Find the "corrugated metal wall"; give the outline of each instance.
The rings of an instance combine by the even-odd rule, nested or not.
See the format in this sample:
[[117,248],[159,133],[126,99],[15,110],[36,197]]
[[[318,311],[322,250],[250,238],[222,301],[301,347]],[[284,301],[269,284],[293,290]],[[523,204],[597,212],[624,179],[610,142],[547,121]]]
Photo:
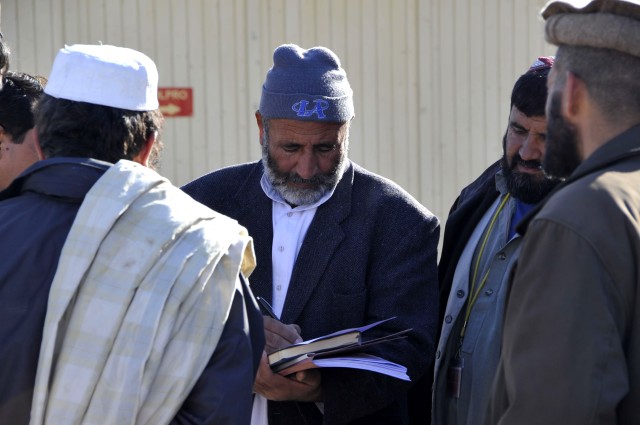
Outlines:
[[65,44],[101,42],[139,49],[157,61],[161,86],[192,87],[194,92],[194,116],[167,119],[162,173],[179,185],[204,173],[223,166],[260,158],[258,135],[254,117],[264,76],[271,63],[271,51],[280,44],[291,41],[307,48],[316,45],[328,46],[340,56],[354,90],[356,113],[351,132],[351,158],[367,168],[398,182],[444,221],[449,207],[461,188],[501,155],[501,139],[507,123],[510,92],[515,80],[539,54],[551,54],[556,50],[544,42],[539,12],[545,0],[1,0],[1,30],[13,50],[12,69],[47,75],[57,50]]

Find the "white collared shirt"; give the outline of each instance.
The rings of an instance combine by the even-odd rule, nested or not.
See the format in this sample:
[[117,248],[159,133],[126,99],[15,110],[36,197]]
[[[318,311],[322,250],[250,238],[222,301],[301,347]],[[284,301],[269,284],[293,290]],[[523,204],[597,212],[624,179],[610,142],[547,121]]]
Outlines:
[[[272,309],[279,318],[282,313],[292,273],[296,259],[309,227],[314,217],[318,207],[324,203],[333,195],[335,188],[328,192],[319,200],[313,204],[291,207],[272,186],[267,177],[263,174],[260,183],[265,195],[272,200],[272,222],[273,230],[272,253]],[[268,425],[267,401],[263,396],[256,394],[254,398],[251,425]]]

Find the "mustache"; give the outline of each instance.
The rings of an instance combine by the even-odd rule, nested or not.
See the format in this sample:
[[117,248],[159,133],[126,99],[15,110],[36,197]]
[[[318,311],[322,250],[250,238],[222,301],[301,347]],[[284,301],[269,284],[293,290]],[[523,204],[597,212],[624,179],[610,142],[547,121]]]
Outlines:
[[523,160],[520,156],[520,155],[516,153],[513,157],[512,160],[511,169],[515,169],[517,165],[521,165],[528,168],[537,168],[541,169],[542,167],[542,162],[538,160]]
[[324,175],[319,174],[312,177],[308,179],[303,178],[296,173],[290,173],[284,176],[284,182],[289,182],[299,184],[308,184],[315,185],[323,183],[326,178]]

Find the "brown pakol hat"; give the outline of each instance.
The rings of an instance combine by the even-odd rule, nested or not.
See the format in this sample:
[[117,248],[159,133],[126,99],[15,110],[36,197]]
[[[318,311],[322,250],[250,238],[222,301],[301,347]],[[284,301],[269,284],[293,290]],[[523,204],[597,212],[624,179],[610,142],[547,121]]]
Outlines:
[[640,57],[640,0],[551,0],[543,9],[541,13],[546,22],[545,29],[545,37],[548,42],[557,45],[573,45],[609,49]]

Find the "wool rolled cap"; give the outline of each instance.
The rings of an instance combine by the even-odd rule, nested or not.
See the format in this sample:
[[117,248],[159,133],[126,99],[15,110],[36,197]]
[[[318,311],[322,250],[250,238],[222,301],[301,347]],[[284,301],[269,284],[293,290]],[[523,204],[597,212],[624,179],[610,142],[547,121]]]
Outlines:
[[158,109],[158,72],[155,64],[147,55],[132,49],[107,45],[83,45],[77,44],[60,49],[54,61],[44,92],[52,97],[135,111],[146,111]]
[[545,31],[545,37],[548,42],[557,45],[571,45],[609,49],[640,57],[640,0],[568,0],[562,1],[552,0],[542,9],[542,16],[546,20]]
[[289,119],[309,121],[345,123],[354,117],[353,93],[339,59],[332,51],[324,47],[316,47],[306,50],[294,44],[285,44],[276,48],[273,54],[273,66],[267,73],[262,89],[259,112],[266,119]]
[[535,60],[526,72],[527,74],[532,73],[536,73],[541,71],[545,71],[551,69],[555,60],[555,56],[540,56]]

